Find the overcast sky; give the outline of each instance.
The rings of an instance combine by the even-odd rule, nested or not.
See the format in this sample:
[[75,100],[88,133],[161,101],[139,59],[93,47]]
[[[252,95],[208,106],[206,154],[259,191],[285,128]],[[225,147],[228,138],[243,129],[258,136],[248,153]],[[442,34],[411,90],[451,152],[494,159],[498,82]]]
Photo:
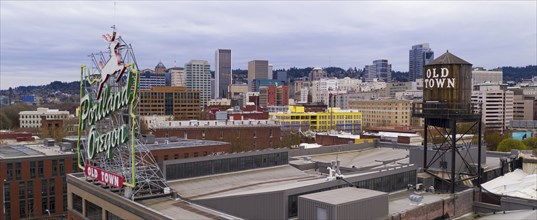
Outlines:
[[114,2],[106,1],[91,2],[9,1],[1,0],[0,5],[0,47],[0,89],[24,85],[44,85],[56,80],[69,82],[79,79],[79,68],[81,64],[91,64],[87,54],[99,51],[105,51],[107,46],[100,36],[111,31],[110,26],[115,24],[120,35],[133,46],[140,69],[153,68],[161,60],[167,67],[180,66],[192,59],[208,60],[214,70],[214,53],[217,48],[228,48],[232,50],[233,68],[246,69],[248,60],[268,59],[275,69],[292,67],[319,67],[336,66],[344,68],[353,67],[362,68],[376,59],[388,59],[395,71],[408,71],[408,51],[412,45],[428,42],[437,57],[447,50],[477,66],[492,68],[500,66],[524,66],[537,64],[537,1],[484,1],[452,2],[397,1],[389,2],[360,1],[355,2],[345,1],[336,2],[322,1],[228,1],[224,2],[204,1],[199,2],[181,1],[117,1],[114,13]]

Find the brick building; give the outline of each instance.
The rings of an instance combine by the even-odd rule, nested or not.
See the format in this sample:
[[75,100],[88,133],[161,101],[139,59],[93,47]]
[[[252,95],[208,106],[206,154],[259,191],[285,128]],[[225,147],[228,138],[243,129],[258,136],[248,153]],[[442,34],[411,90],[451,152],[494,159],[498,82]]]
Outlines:
[[231,144],[229,143],[217,141],[199,140],[189,140],[174,138],[159,138],[152,144],[148,144],[146,145],[151,152],[156,162],[160,162],[168,160],[180,159],[197,157],[201,157],[214,154],[229,153],[231,152]]
[[45,146],[41,144],[39,145],[4,145],[0,146],[0,193],[2,196],[0,200],[3,206],[0,210],[0,220],[7,219],[27,219],[43,217],[60,217],[66,214],[67,208],[67,191],[66,174],[72,172],[76,167],[76,163],[72,163],[75,154],[70,151],[64,152],[57,146]]
[[230,142],[233,152],[259,149],[274,148],[279,147],[281,132],[280,125],[276,122],[268,120],[251,120],[235,121],[231,120],[229,121],[166,121],[153,123],[151,126],[156,137],[177,137],[187,139],[209,140]]

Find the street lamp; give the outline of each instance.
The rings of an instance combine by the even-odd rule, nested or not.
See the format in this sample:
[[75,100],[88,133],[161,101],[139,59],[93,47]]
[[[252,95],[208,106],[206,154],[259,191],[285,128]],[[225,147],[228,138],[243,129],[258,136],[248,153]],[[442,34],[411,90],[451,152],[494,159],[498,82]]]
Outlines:
[[49,209],[44,210],[48,213],[48,214],[50,218],[51,214],[49,210]]

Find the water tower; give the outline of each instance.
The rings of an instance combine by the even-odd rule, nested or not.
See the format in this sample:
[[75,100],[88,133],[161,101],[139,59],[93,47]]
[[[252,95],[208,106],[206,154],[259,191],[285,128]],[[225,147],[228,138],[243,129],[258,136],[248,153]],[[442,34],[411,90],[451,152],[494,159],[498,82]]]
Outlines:
[[[472,83],[472,64],[454,55],[448,51],[424,67],[423,79],[423,102],[414,106],[413,111],[413,116],[424,118],[424,146],[422,154],[415,157],[412,162],[420,164],[422,159],[423,170],[440,180],[449,184],[451,192],[455,193],[455,186],[476,180],[479,186],[481,179],[481,166],[484,161],[484,152],[481,147],[481,115],[471,103]],[[477,134],[471,136],[472,132]]]

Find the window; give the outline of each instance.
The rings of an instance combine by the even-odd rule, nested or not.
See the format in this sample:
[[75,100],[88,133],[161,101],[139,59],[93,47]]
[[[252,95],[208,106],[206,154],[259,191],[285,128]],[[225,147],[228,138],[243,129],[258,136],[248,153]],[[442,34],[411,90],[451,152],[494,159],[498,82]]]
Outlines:
[[122,218],[119,218],[121,217],[115,215],[112,213],[108,211],[106,211],[106,220],[122,220]]
[[85,205],[86,211],[86,217],[90,219],[102,219],[102,208],[99,206],[87,200],[85,200],[86,206]]
[[[33,188],[34,188],[33,181],[32,182],[31,180],[27,182],[27,189],[28,199],[33,199],[34,195]],[[31,212],[31,209],[30,210]]]
[[8,163],[7,166],[7,180],[12,180],[13,178],[13,165],[12,163]]
[[47,191],[48,191],[47,180],[45,179],[41,179],[41,193],[43,197],[44,195],[44,197],[48,196]]
[[168,160],[168,155],[164,155],[164,160]]
[[59,161],[60,171],[60,175],[63,175],[61,176],[65,175],[65,161],[64,159],[60,159]]
[[22,163],[18,162],[16,164],[15,176],[16,174],[16,179],[19,180],[21,179],[21,164]]
[[42,203],[42,213],[43,215],[48,214],[48,207],[47,198],[43,198]]
[[39,177],[43,177],[44,175],[44,165],[43,163],[45,162],[41,161],[38,161],[38,175]]
[[26,182],[23,181],[19,182],[19,200],[25,200],[26,198],[26,194],[25,183]]
[[19,203],[19,217],[21,218],[25,218],[26,216],[26,201],[21,200]]
[[4,191],[3,189],[4,195],[4,200],[5,202],[9,202],[10,200],[10,184],[6,182],[5,181],[3,188],[4,186]]
[[82,198],[79,196],[73,193],[72,195],[73,209],[80,213],[83,213],[82,208]]
[[52,175],[53,177],[58,175],[57,164],[58,161],[56,160],[52,160]]
[[198,152],[194,152],[194,157],[198,157]]
[[179,159],[179,154],[174,154],[174,159]]
[[35,161],[31,161],[30,164],[30,178],[32,179],[36,177],[36,165]]
[[50,179],[49,182],[49,195],[51,196],[55,196],[55,183],[54,179]]
[[184,157],[182,158],[189,158],[189,153],[184,153]]

